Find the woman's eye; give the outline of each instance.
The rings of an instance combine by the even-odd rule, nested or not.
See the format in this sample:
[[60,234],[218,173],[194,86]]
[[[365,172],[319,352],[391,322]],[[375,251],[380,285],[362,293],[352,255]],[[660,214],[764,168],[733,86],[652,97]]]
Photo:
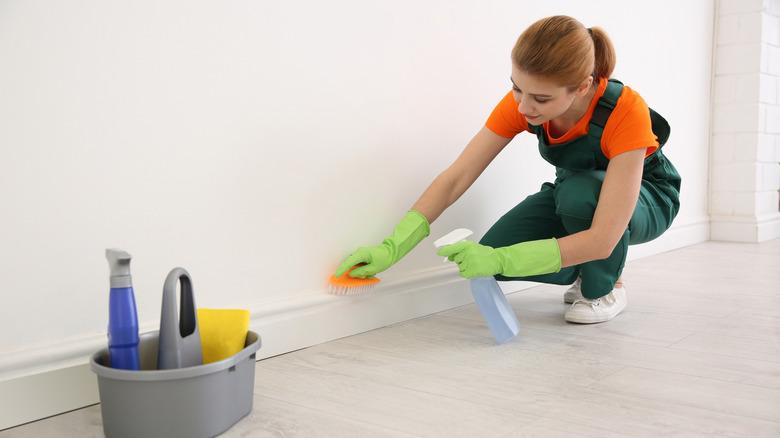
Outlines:
[[[538,103],[542,104],[547,102],[551,99],[541,99],[537,97],[534,97],[534,100]],[[519,94],[522,94],[522,91],[520,89],[514,87],[513,86],[512,91]]]
[[[537,97],[534,97],[534,100],[538,103],[545,103],[549,101],[551,99],[541,99]],[[512,89],[514,93],[522,94],[522,91],[519,89],[513,87]]]

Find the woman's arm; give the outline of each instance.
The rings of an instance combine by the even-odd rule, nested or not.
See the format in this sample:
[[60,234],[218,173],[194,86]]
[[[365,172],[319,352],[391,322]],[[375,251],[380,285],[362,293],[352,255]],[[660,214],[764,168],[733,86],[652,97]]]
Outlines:
[[627,227],[636,205],[641,185],[645,153],[645,149],[637,149],[617,155],[610,160],[602,186],[594,216],[590,229],[586,230],[558,239],[561,257],[561,267],[571,266],[594,260],[607,258],[611,254]]
[[433,181],[411,208],[421,213],[432,223],[469,188],[490,163],[511,140],[493,133],[490,129],[483,127],[471,140],[457,159]]
[[497,135],[484,126],[467,145],[458,158],[432,182],[412,208],[397,225],[392,234],[379,245],[360,248],[344,260],[334,274],[337,278],[345,273],[349,268],[361,263],[366,264],[348,273],[352,277],[363,278],[374,275],[387,269],[415,247],[430,231],[429,225],[448,207],[458,199],[472,184],[488,165],[511,140]]

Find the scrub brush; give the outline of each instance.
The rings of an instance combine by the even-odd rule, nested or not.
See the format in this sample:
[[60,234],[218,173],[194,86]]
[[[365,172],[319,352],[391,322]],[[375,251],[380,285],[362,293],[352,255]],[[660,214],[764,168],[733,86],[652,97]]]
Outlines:
[[361,294],[370,291],[376,284],[380,282],[380,279],[376,277],[360,278],[354,278],[349,276],[349,273],[356,268],[366,265],[362,263],[349,268],[345,273],[338,277],[331,275],[328,286],[328,293],[336,295],[352,295]]

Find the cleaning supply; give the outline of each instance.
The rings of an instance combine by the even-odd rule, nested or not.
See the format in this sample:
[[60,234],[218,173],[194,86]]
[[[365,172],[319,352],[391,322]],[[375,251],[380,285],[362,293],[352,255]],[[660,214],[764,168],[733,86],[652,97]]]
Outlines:
[[[469,237],[473,234],[473,231],[464,228],[460,228],[452,231],[446,235],[438,239],[434,243],[435,248],[439,248],[459,242]],[[449,257],[445,257],[443,261],[445,262],[449,261]]]
[[203,360],[204,364],[220,361],[230,357],[242,350],[245,346],[246,338],[249,329],[250,311],[242,309],[220,309],[198,308],[197,317],[199,327]]
[[514,338],[519,332],[519,323],[515,313],[494,277],[478,277],[470,280],[471,291],[475,301],[497,343],[502,344]]
[[133,370],[140,370],[138,345],[139,345],[138,321],[130,268],[131,254],[119,249],[106,249],[105,254],[109,264],[110,272],[109,316],[108,329],[108,338],[110,366],[114,368]]
[[373,289],[376,284],[380,282],[380,278],[375,277],[359,278],[355,278],[348,275],[354,270],[366,264],[362,263],[348,269],[345,273],[338,277],[333,275],[329,278],[328,287],[328,293],[336,295],[355,295],[365,293]]
[[395,227],[392,235],[383,240],[381,244],[369,247],[361,247],[346,259],[336,270],[334,277],[339,278],[349,269],[363,263],[351,272],[351,277],[363,278],[370,277],[389,268],[403,257],[430,233],[430,227],[427,219],[422,213],[410,209]]
[[[188,367],[202,364],[203,359],[201,345],[201,340],[195,304],[193,287],[191,277],[185,269],[179,267],[172,270],[167,276],[164,284],[160,325],[157,368],[161,370]],[[176,288],[180,282],[180,311],[177,316],[176,301]]]
[[[490,276],[471,278],[470,285],[472,294],[479,309],[497,343],[501,344],[514,338],[519,332],[519,323],[513,310],[509,304],[503,292],[494,277]],[[456,229],[433,243],[438,249],[450,245],[460,245],[462,241],[473,233],[466,229]]]
[[[261,338],[256,332],[250,331],[246,334],[245,346],[241,351],[222,361],[198,366],[164,370],[156,370],[158,335],[157,330],[140,334],[141,371],[121,370],[107,367],[108,351],[104,348],[90,356],[90,367],[97,376],[97,387],[100,399],[103,432],[107,438],[200,438],[219,436],[252,412],[255,388],[256,354],[261,345]],[[234,435],[229,432],[225,436],[241,435],[238,430]]]

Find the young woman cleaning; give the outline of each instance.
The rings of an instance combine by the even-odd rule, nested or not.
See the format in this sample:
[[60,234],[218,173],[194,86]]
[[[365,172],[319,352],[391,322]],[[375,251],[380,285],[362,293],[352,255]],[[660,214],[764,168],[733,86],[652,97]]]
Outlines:
[[390,268],[429,234],[429,225],[464,193],[513,137],[525,131],[537,136],[540,155],[556,169],[556,177],[502,216],[478,242],[464,241],[440,248],[439,254],[458,264],[461,275],[466,278],[493,276],[500,281],[520,280],[573,286],[564,294],[564,301],[572,304],[563,317],[569,322],[594,323],[610,320],[627,307],[626,290],[620,278],[629,245],[652,241],[669,228],[679,209],[680,176],[661,150],[671,131],[666,121],[649,107],[636,91],[609,77],[614,69],[616,56],[608,35],[598,27],[588,28],[569,16],[550,16],[534,23],[520,35],[512,51],[511,91],[498,103],[482,129],[472,139],[457,159],[432,182],[389,236],[379,245],[359,248],[341,264],[334,275],[339,276],[357,264],[366,263],[348,274],[363,279]]

